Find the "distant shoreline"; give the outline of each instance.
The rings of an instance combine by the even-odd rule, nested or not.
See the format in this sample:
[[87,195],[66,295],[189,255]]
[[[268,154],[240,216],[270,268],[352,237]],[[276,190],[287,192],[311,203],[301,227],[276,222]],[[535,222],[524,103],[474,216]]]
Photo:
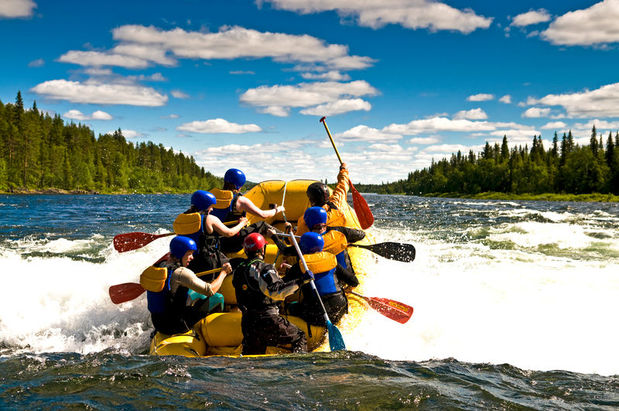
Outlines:
[[[558,194],[554,193],[532,194],[520,194],[493,192],[487,192],[475,194],[447,193],[429,193],[417,195],[421,197],[454,198],[458,198],[486,200],[500,200],[507,201],[511,200],[532,201],[562,201],[585,202],[619,202],[619,196],[611,194],[592,193],[590,194]],[[1,195],[89,195],[129,195],[152,194],[188,194],[193,191],[183,192],[129,192],[125,191],[111,192],[103,192],[84,190],[49,189],[39,190],[30,190],[18,189],[11,192],[4,191],[0,191]],[[398,195],[397,194],[383,194],[386,195]],[[406,195],[402,193],[399,195]]]

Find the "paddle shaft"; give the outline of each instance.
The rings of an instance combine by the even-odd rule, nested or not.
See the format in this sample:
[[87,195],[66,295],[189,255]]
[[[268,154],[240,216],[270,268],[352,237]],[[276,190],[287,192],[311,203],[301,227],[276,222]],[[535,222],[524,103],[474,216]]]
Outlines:
[[384,243],[368,244],[369,245],[361,244],[349,244],[349,246],[363,248],[373,252],[385,258],[403,262],[413,262],[416,256],[416,248],[411,244],[391,242],[382,242]]
[[343,164],[343,162],[340,155],[338,150],[335,144],[332,136],[326,122],[326,117],[323,116],[320,120],[320,121],[323,125],[324,126],[335,152],[340,163],[341,164]]

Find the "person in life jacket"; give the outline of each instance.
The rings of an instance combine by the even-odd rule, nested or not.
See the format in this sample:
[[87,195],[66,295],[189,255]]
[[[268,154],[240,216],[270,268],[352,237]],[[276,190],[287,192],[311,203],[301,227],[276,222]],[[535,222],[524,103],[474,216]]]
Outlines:
[[[327,226],[344,226],[346,221],[344,213],[341,211],[345,206],[350,185],[347,166],[342,162],[337,178],[337,184],[335,189],[330,196],[328,186],[320,182],[316,182],[309,185],[306,191],[311,206],[322,207],[327,213]],[[299,218],[297,225],[296,234],[301,235],[310,231],[307,224],[303,218]]]
[[306,274],[293,281],[284,282],[272,265],[264,262],[266,241],[260,233],[251,233],[244,239],[244,249],[248,258],[235,269],[233,281],[238,305],[242,313],[241,325],[243,336],[243,354],[265,354],[267,346],[284,347],[294,352],[307,352],[307,340],[304,332],[279,314],[279,309],[277,304],[298,290],[300,286],[311,279],[311,273]]
[[[187,267],[192,260],[197,247],[196,243],[191,238],[183,236],[175,236],[170,243],[170,258],[159,267],[150,267],[141,274],[140,282],[147,291],[147,300],[152,322],[157,331],[168,335],[186,332],[209,313],[209,301],[217,292],[222,284],[224,279],[231,271],[229,264],[210,284],[197,277],[195,273]],[[192,304],[188,305],[189,289],[208,298],[204,299],[197,299]]]
[[173,226],[175,234],[186,236],[194,240],[198,247],[198,252],[188,268],[196,272],[203,272],[218,267],[225,267],[229,264],[229,260],[221,250],[220,239],[236,236],[246,224],[247,218],[243,216],[239,217],[235,225],[228,227],[217,217],[211,213],[217,201],[212,193],[202,190],[196,190],[191,197],[191,207],[175,219]]
[[[246,181],[246,176],[240,169],[232,168],[225,172],[223,189],[213,188],[210,190],[214,195],[217,201],[211,213],[225,223],[225,222],[237,220],[249,213],[264,219],[273,217],[277,214],[285,211],[284,206],[277,206],[268,210],[263,210],[259,208],[249,199],[243,196],[240,190]],[[222,250],[227,253],[232,253],[240,251],[243,247],[243,242],[246,236],[253,232],[257,232],[268,238],[271,238],[270,225],[263,221],[260,221],[243,228],[237,235],[221,239]]]
[[[299,241],[299,246],[309,270],[313,273],[315,285],[331,322],[336,324],[348,310],[348,302],[345,294],[340,285],[340,281],[352,287],[358,286],[359,282],[355,274],[338,263],[335,255],[323,250],[324,241],[320,233],[310,232],[302,235]],[[299,304],[290,304],[291,315],[298,315],[310,324],[325,326],[323,311],[317,296],[311,285],[307,284],[301,287],[301,298]],[[285,279],[291,281],[301,278],[305,275],[305,267],[297,261],[287,272]]]

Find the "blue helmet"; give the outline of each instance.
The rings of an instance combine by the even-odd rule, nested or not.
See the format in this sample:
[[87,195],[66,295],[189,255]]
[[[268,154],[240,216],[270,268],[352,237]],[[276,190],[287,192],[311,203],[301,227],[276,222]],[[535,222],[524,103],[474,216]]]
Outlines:
[[233,184],[237,190],[241,188],[246,182],[246,177],[244,173],[240,170],[235,168],[230,168],[232,169],[227,170],[224,176],[224,182]]
[[315,225],[322,224],[326,224],[327,220],[327,212],[321,207],[314,206],[307,209],[306,210],[303,217],[306,224],[311,231]]
[[211,205],[216,204],[217,201],[215,196],[211,193],[207,191],[201,190],[197,190],[192,194],[191,199],[191,204],[197,208],[200,211],[208,209]]
[[188,237],[184,236],[176,236],[171,240],[170,245],[170,251],[172,255],[180,260],[186,253],[186,252],[190,250],[195,251],[197,250],[197,246],[194,240]]
[[324,246],[324,242],[323,238],[320,234],[313,232],[307,232],[301,236],[299,241],[299,245],[303,254],[311,254],[316,253],[322,251]]

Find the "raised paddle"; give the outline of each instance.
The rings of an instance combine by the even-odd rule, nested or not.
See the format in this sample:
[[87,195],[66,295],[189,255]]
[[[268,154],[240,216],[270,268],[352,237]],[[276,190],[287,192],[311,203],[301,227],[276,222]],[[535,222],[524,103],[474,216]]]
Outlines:
[[[142,232],[132,232],[123,234],[116,235],[113,239],[114,248],[120,253],[135,250],[143,247],[156,239],[176,234],[174,232],[159,234],[159,235]],[[237,224],[238,219],[233,221],[225,222],[224,225]]]
[[[366,229],[372,226],[374,219],[373,215],[366,201],[356,189],[349,179],[350,189],[353,199],[353,206],[362,229]],[[340,163],[343,164],[341,157],[330,132],[326,122],[326,117],[322,117],[320,120],[324,127]]]
[[413,313],[413,307],[397,301],[384,298],[374,297],[366,297],[350,290],[350,293],[366,301],[370,306],[381,314],[389,318],[402,324],[406,323],[411,317]]
[[392,242],[382,242],[384,243],[368,244],[369,245],[361,244],[349,244],[349,246],[357,247],[367,249],[385,258],[403,262],[413,262],[416,256],[416,249],[412,244]]
[[[322,308],[324,317],[326,324],[328,333],[329,343],[331,351],[345,350],[346,348],[341,332],[331,322],[323,302],[313,280],[310,280],[311,287],[315,293]],[[308,267],[294,235],[291,235],[290,237],[297,252],[300,260],[306,271],[309,271]]]
[[[109,287],[109,294],[111,301],[115,304],[119,304],[130,301],[139,297],[146,290],[138,283],[124,283],[115,285]],[[221,271],[222,268],[216,268],[210,270],[204,271],[196,274],[198,277],[216,272]]]

